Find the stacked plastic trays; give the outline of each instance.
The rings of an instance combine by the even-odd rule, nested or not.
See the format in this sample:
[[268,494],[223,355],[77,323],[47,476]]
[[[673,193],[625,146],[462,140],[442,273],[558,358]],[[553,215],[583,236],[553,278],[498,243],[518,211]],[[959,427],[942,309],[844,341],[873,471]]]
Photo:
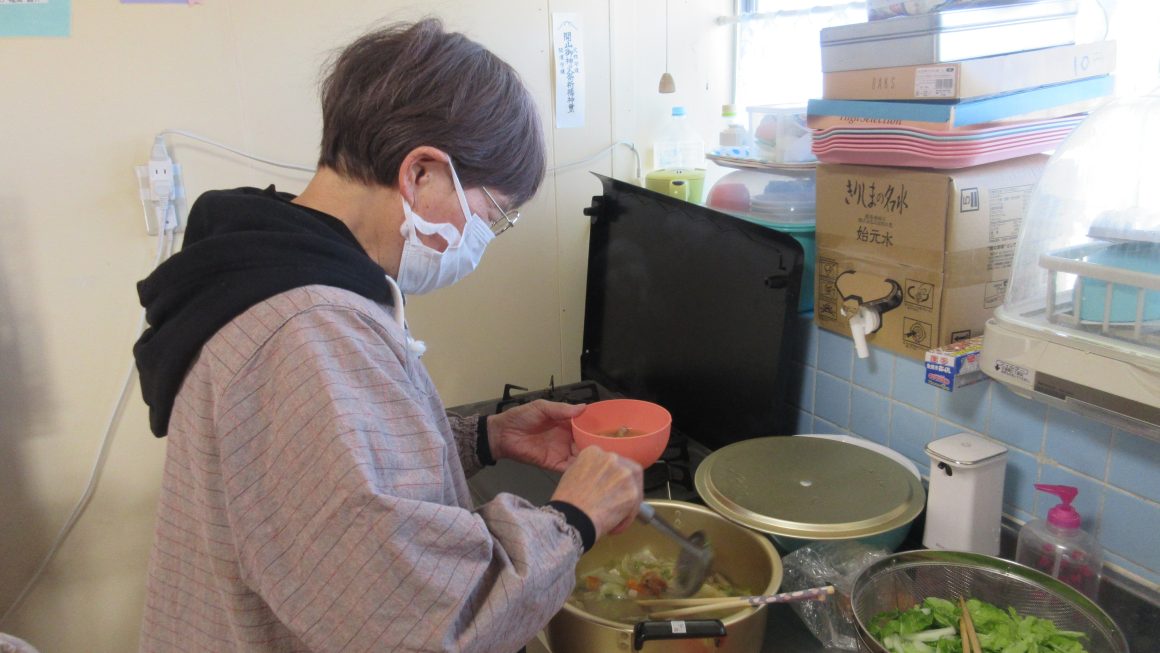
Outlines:
[[1098,101],[1111,93],[1115,51],[1114,42],[1075,44],[1076,6],[1075,0],[1034,0],[1008,4],[949,2],[929,13],[827,28],[822,31],[823,98],[809,101],[806,123],[814,130],[812,151],[822,162],[950,169],[968,167],[1048,151],[1059,145]]

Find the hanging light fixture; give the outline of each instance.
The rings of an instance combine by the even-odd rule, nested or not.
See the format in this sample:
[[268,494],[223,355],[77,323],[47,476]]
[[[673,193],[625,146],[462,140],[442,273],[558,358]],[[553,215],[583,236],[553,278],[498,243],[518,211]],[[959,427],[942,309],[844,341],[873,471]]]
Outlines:
[[668,5],[668,0],[665,0],[665,71],[662,75],[659,82],[658,89],[659,93],[666,94],[670,94],[675,93],[675,82],[672,76],[668,71],[669,33],[669,29],[668,20],[669,16]]

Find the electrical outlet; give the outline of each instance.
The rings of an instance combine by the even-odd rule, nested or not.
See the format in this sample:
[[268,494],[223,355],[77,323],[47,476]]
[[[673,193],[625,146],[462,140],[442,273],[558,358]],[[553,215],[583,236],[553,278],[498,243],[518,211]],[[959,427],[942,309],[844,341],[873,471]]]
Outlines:
[[[176,231],[184,230],[186,196],[181,164],[151,161],[147,164],[134,166],[142,206],[147,235],[158,235],[162,230],[164,216],[158,216],[158,201],[171,205],[177,221]],[[165,203],[165,198],[159,196],[159,189],[164,191],[168,184],[169,200]]]
[[[156,187],[167,186],[172,186],[174,172],[172,162],[167,159],[162,161],[150,161],[149,166],[149,175],[150,183]],[[161,195],[161,191],[154,191]]]

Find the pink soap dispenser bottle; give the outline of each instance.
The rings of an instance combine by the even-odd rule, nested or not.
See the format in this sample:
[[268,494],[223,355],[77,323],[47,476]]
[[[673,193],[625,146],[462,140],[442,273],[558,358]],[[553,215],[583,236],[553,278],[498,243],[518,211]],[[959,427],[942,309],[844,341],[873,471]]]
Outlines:
[[1016,561],[1051,575],[1074,587],[1092,599],[1096,600],[1102,568],[1102,549],[1095,537],[1081,529],[1081,517],[1071,504],[1079,490],[1073,486],[1059,485],[1035,484],[1035,489],[1058,496],[1062,502],[1049,510],[1047,520],[1036,519],[1027,523],[1019,533],[1016,550]]

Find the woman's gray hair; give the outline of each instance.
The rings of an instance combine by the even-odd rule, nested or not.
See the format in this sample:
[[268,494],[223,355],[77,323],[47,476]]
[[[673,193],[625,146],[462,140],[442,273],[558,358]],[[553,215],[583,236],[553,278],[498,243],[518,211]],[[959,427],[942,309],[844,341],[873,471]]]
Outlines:
[[438,19],[427,19],[411,24],[395,24],[365,35],[344,49],[332,63],[321,87],[323,131],[319,164],[358,181],[396,187],[401,162],[412,149],[426,144],[450,154],[464,187],[486,186],[507,195],[516,207],[531,199],[544,179],[546,163],[545,143],[538,110],[515,70],[481,45],[458,33],[447,33]]

